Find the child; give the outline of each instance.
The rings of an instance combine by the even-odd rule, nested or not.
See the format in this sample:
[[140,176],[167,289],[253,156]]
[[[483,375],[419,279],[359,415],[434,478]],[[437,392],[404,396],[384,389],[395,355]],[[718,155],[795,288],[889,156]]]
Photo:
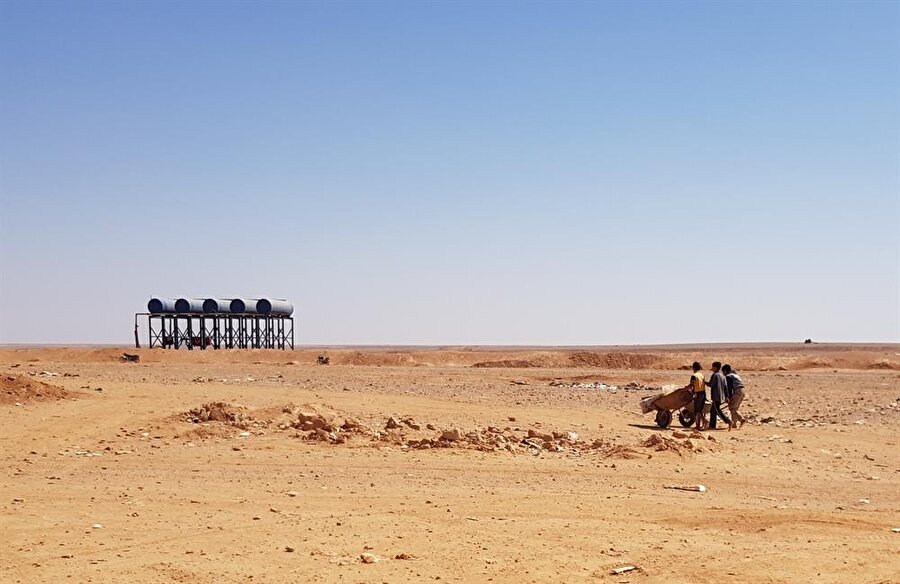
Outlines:
[[694,395],[694,406],[696,425],[697,430],[702,430],[704,415],[704,410],[706,399],[705,382],[704,377],[701,371],[702,368],[700,363],[695,361],[692,365],[693,373],[688,385],[684,389],[690,389]]
[[741,426],[747,421],[738,411],[740,405],[744,398],[744,385],[740,377],[733,370],[729,363],[722,366],[722,371],[725,375],[727,384],[726,391],[726,396],[732,421],[729,430],[738,426],[739,421]]

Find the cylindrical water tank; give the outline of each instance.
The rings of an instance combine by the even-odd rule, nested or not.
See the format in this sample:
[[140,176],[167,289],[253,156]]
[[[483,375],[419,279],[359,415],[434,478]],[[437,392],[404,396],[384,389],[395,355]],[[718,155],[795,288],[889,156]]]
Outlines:
[[175,303],[173,300],[165,298],[151,298],[147,305],[149,313],[155,314],[175,312]]
[[193,298],[180,298],[175,301],[174,309],[176,313],[182,314],[191,313],[203,313],[203,299]]
[[231,301],[230,306],[230,311],[237,314],[246,313],[257,313],[257,307],[258,299],[250,299],[236,298]]
[[256,305],[258,314],[267,314],[283,316],[290,316],[294,309],[292,304],[288,301],[284,299],[274,299],[262,298],[264,299],[259,299]]
[[231,311],[230,306],[233,299],[212,298],[208,298],[203,301],[202,309],[206,313],[226,313]]

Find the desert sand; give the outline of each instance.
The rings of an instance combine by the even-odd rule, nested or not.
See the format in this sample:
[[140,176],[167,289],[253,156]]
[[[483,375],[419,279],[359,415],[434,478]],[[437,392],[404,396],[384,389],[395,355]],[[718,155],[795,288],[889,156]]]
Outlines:
[[[0,449],[5,479],[0,487],[0,582],[336,582],[347,583],[414,582],[881,583],[900,580],[900,345],[770,345],[612,348],[307,348],[294,351],[173,351],[119,348],[0,348]],[[642,415],[637,402],[658,388],[685,385],[689,374],[683,369],[694,360],[731,362],[747,383],[744,428],[690,433],[677,424],[660,430],[652,414]],[[706,492],[668,489],[672,486],[705,485]],[[123,351],[140,355],[137,363],[119,361]],[[331,365],[316,365],[319,355],[328,355]]]

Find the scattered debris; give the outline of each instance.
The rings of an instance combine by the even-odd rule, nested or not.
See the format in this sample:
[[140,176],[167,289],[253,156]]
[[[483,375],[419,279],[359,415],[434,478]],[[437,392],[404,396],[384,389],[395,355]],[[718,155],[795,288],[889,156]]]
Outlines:
[[700,484],[702,485],[667,485],[663,488],[669,489],[689,491],[696,492],[707,492],[707,486]]

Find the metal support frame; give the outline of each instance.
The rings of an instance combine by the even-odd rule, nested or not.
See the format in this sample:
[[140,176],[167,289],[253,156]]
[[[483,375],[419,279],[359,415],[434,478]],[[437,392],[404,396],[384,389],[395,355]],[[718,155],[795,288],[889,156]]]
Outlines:
[[148,342],[149,348],[178,348],[185,347],[189,350],[197,349],[247,349],[252,348],[275,349],[294,349],[294,320],[292,316],[274,315],[220,313],[192,314],[171,314],[135,313],[135,347],[140,348],[138,319],[143,316],[147,318]]

